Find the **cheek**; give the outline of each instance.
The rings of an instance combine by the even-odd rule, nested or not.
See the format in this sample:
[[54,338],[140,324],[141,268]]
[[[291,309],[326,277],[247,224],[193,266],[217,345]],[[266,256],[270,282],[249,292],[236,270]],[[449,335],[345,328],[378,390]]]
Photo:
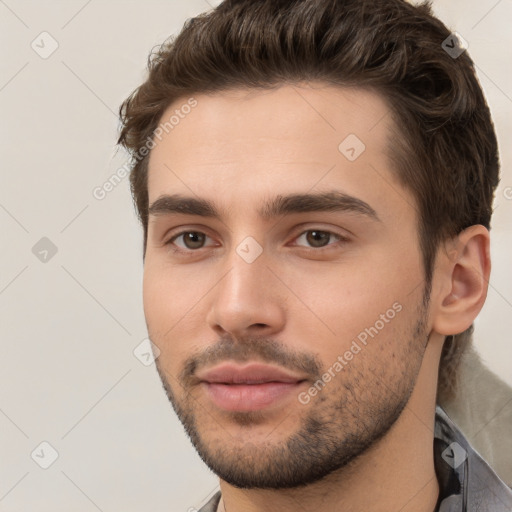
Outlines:
[[[174,377],[178,376],[180,365],[194,347],[193,339],[199,325],[198,311],[192,307],[197,304],[202,294],[198,288],[185,279],[179,274],[178,280],[168,268],[155,264],[147,259],[144,267],[143,290],[143,308],[149,334],[152,341],[160,350],[159,361],[163,368]],[[175,385],[170,378],[170,385]]]
[[398,266],[395,258],[374,254],[372,258],[348,261],[328,269],[311,267],[306,274],[293,273],[288,276],[289,282],[296,283],[292,290],[300,300],[291,300],[293,309],[289,311],[289,321],[296,326],[297,332],[303,333],[302,342],[307,342],[303,349],[311,348],[311,340],[319,340],[314,345],[324,363],[330,363],[349,349],[353,340],[358,338],[361,343],[380,340],[374,344],[378,352],[385,347],[389,348],[396,337],[396,332],[412,321],[413,310],[408,312],[407,304],[415,303],[418,294],[421,290],[422,277],[416,261],[403,261]]
[[[218,336],[208,328],[207,321],[208,308],[211,303],[208,294],[219,280],[223,272],[210,268],[203,268],[200,272],[196,265],[183,265],[175,270],[164,257],[148,254],[145,261],[143,281],[143,305],[146,322],[150,337],[160,350],[159,361],[163,368],[175,378],[183,368],[184,363],[192,354],[203,352]],[[174,388],[177,381],[170,379],[170,383]]]
[[204,292],[197,271],[180,268],[177,272],[161,258],[149,257],[145,261],[143,281],[143,303],[145,317],[150,326],[161,332],[166,332],[182,318],[185,320],[193,311],[194,306],[198,304]]

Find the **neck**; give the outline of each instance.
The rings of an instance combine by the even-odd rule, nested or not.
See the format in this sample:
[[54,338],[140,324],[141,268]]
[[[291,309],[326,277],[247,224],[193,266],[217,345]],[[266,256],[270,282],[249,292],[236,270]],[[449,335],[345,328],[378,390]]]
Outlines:
[[301,488],[275,490],[257,489],[239,489],[221,480],[220,484],[222,495],[219,512],[264,512],[277,509],[281,512],[329,510],[335,512],[360,512],[369,510],[383,512],[433,512],[438,498],[439,488],[434,466],[433,449],[437,379],[442,340],[433,334],[426,349],[416,384],[409,400],[401,415],[385,436],[345,467],[315,483]]

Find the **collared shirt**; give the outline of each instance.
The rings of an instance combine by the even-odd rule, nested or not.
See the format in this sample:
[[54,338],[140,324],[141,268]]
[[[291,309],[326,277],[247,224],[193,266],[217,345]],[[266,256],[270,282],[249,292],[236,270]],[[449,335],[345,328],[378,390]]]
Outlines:
[[[434,437],[434,466],[440,489],[437,504],[433,512],[512,512],[512,491],[496,474],[487,463],[471,446],[457,426],[453,423],[442,408],[438,404],[436,407]],[[199,512],[216,512],[221,498],[221,494],[219,490]]]

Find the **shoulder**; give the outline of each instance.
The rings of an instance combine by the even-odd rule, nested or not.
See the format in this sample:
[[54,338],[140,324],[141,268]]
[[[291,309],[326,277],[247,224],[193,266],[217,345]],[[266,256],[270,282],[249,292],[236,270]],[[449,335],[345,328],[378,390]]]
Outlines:
[[506,485],[481,456],[471,445],[459,429],[440,406],[436,406],[436,417],[434,447],[434,455],[436,471],[440,487],[440,512],[455,510],[463,510],[469,512],[510,512],[512,508],[512,490]]

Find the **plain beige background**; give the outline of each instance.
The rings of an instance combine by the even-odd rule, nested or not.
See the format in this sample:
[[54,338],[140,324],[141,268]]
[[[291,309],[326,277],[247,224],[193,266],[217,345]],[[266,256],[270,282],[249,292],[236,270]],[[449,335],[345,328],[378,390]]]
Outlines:
[[[186,19],[213,7],[213,0],[119,1],[42,1],[0,0],[0,137],[2,149],[0,199],[1,258],[0,267],[0,326],[2,339],[0,361],[0,511],[191,511],[201,506],[217,488],[217,478],[208,471],[190,445],[163,392],[153,364],[146,366],[134,353],[146,337],[141,298],[142,266],[142,235],[133,210],[127,177],[100,201],[92,194],[126,163],[126,154],[113,151],[118,129],[117,110],[121,102],[143,79],[150,49],[180,29]],[[467,40],[493,114],[501,146],[502,180],[496,196],[492,235],[493,268],[487,303],[476,324],[478,350],[491,369],[512,385],[510,331],[512,327],[512,171],[512,117],[511,36],[512,3],[508,0],[436,0],[433,7],[443,20]]]

